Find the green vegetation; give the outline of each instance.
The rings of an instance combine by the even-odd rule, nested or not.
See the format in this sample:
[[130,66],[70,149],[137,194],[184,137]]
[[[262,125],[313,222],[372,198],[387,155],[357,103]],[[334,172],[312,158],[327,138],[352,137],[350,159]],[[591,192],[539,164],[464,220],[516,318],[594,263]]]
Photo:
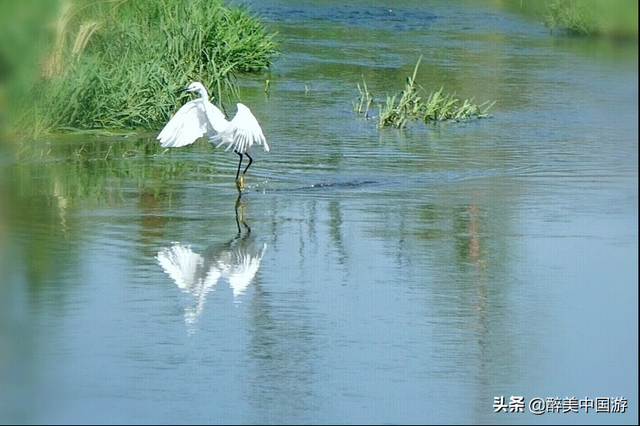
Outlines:
[[633,38],[638,39],[638,0],[619,0],[615,1],[605,0],[555,0],[547,4],[546,22],[552,28],[563,28],[573,33],[587,35],[604,36],[616,38]]
[[369,113],[373,100],[373,96],[369,91],[366,82],[363,77],[363,85],[357,84],[359,95],[357,99],[354,103],[354,111],[358,114],[364,114],[365,118],[369,118]]
[[586,6],[584,2],[579,3],[563,0],[557,0],[547,5],[548,10],[546,16],[547,25],[551,28],[564,28],[572,32],[588,35],[595,32],[596,26],[596,21],[592,9]]
[[517,13],[521,13],[533,19],[542,20],[553,30],[558,29],[565,30],[571,34],[584,35],[616,39],[633,40],[637,41],[638,35],[638,0],[564,0],[491,0],[507,10]]
[[[28,73],[29,79],[22,75],[22,81],[11,85],[9,96],[15,103],[13,122],[20,129],[28,129],[32,136],[53,131],[72,129],[125,129],[156,128],[166,121],[175,108],[176,102],[174,91],[194,80],[202,81],[219,103],[222,96],[238,97],[235,80],[238,73],[259,71],[268,67],[273,57],[278,54],[275,34],[269,33],[261,22],[242,7],[228,7],[220,0],[122,0],[116,1],[66,0],[59,3],[53,23],[32,34],[39,48],[39,57],[32,62],[38,72]],[[28,13],[21,6],[19,12]]]
[[[425,92],[423,88],[417,85],[416,78],[422,57],[415,64],[413,75],[407,78],[404,90],[399,94],[391,96],[387,95],[385,103],[378,106],[379,114],[378,128],[383,128],[387,127],[404,128],[409,121],[420,120],[426,123],[450,120],[458,121],[473,118],[484,118],[489,117],[488,111],[496,102],[486,102],[479,105],[473,103],[473,99],[460,100],[455,94],[447,94],[443,92],[443,88],[431,93],[425,100],[421,94]],[[359,96],[354,103],[354,111],[358,114],[364,114],[368,119],[369,110],[374,98],[367,88],[366,82],[363,81],[363,85],[358,84]]]

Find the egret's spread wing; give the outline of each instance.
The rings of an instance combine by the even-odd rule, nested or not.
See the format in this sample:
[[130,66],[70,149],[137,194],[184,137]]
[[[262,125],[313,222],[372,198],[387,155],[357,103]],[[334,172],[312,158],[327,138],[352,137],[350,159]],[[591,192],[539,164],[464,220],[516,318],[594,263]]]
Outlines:
[[160,133],[157,138],[160,142],[162,147],[180,147],[188,145],[192,143],[197,139],[205,135],[210,138],[215,134],[215,130],[209,120],[209,109],[206,105],[204,99],[195,99],[182,106],[178,111],[170,120]]
[[237,105],[238,110],[235,116],[224,129],[221,129],[217,135],[209,139],[214,143],[218,143],[217,148],[226,144],[226,150],[232,149],[240,153],[244,153],[254,144],[263,145],[266,152],[269,148],[261,128],[258,122],[249,109],[249,108],[239,102]]

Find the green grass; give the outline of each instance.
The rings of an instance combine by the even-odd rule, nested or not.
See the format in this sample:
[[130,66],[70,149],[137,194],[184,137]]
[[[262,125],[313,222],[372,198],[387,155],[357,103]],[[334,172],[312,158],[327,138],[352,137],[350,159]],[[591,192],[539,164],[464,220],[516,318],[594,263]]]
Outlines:
[[596,32],[596,23],[595,16],[591,8],[587,7],[584,2],[576,2],[561,0],[557,0],[547,5],[548,9],[546,16],[547,25],[552,28],[564,28],[572,32],[588,35]]
[[[445,93],[443,87],[425,97],[426,91],[416,83],[416,78],[422,57],[417,60],[412,76],[407,77],[404,89],[400,93],[391,96],[387,95],[384,103],[378,105],[378,128],[392,127],[402,129],[411,121],[419,120],[425,123],[444,121],[459,121],[474,118],[486,118],[490,116],[488,112],[495,102],[486,102],[479,105],[474,103],[472,99],[461,100],[454,94]],[[373,101],[373,96],[369,91],[365,81],[362,86],[358,85],[360,95],[354,103],[354,111],[358,114],[364,114],[368,119],[370,106]]]
[[604,38],[637,41],[638,37],[638,0],[487,0],[497,4],[502,8],[510,12],[520,13],[532,19],[542,21],[553,30],[557,29],[572,35],[582,35],[597,38]]
[[29,131],[33,136],[66,128],[87,129],[143,129],[156,128],[166,121],[178,102],[173,92],[194,80],[202,81],[217,102],[238,97],[235,80],[242,73],[259,71],[268,67],[278,51],[274,33],[269,33],[263,24],[244,7],[228,7],[220,0],[106,0],[100,1],[80,0],[72,1],[60,1],[56,14],[45,27],[50,30],[38,32],[39,58],[34,63],[38,73],[31,73],[31,80],[15,84],[11,94],[17,108],[11,108],[15,128]]
[[365,116],[365,118],[369,118],[369,113],[373,99],[373,95],[369,91],[366,82],[363,77],[363,82],[362,86],[358,83],[357,85],[359,93],[357,100],[353,104],[355,114],[361,114]]
[[554,0],[547,3],[547,10],[545,16],[547,25],[552,28],[561,28],[576,34],[617,38],[638,39],[638,0]]

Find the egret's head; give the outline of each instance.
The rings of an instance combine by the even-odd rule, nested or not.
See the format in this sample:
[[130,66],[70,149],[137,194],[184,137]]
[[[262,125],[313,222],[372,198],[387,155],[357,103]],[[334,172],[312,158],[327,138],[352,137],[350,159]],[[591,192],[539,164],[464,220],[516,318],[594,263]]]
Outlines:
[[180,92],[185,92],[183,91],[191,92],[195,92],[200,93],[201,97],[209,99],[208,98],[208,94],[204,86],[199,82],[192,82],[187,86],[179,91]]

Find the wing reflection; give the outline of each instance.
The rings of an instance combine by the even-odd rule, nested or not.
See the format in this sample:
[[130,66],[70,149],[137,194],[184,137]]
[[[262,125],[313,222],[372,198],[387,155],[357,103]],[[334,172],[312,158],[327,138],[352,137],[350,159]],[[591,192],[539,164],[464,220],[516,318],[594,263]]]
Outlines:
[[194,252],[190,245],[177,242],[172,245],[159,251],[156,257],[157,262],[181,290],[191,295],[194,299],[194,304],[185,310],[185,322],[190,325],[194,324],[202,312],[207,295],[221,279],[226,280],[232,290],[234,298],[243,294],[256,276],[267,245],[256,241],[244,219],[243,214],[244,206],[240,201],[239,195],[236,205],[236,221],[238,228],[238,234],[226,243],[210,246],[201,254]]
[[215,260],[215,264],[219,271],[222,277],[226,279],[232,289],[234,298],[244,293],[258,271],[262,258],[268,244],[264,243],[261,246],[248,236],[244,236],[231,240],[224,248],[220,249],[214,254]]
[[221,275],[220,270],[204,257],[192,251],[190,245],[185,245],[178,243],[174,243],[172,247],[163,249],[157,254],[156,259],[166,274],[170,276],[171,278],[181,290],[192,295],[195,300],[195,305],[185,310],[185,321],[189,324],[193,324],[201,313],[203,309],[207,293],[215,286]]

